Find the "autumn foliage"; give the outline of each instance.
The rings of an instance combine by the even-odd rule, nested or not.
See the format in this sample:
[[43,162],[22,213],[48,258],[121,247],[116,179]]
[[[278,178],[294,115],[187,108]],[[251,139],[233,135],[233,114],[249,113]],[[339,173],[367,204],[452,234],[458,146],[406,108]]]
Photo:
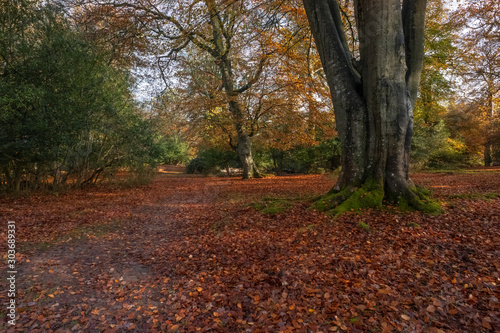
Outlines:
[[[500,203],[498,170],[463,174],[414,174],[416,183],[432,189],[446,211],[437,217],[415,212],[400,212],[394,209],[347,213],[336,219],[310,209],[309,200],[327,191],[335,181],[325,176],[278,177],[245,181],[234,178],[198,178],[166,173],[150,185],[135,189],[117,189],[103,187],[53,196],[33,196],[29,198],[5,198],[0,201],[1,214],[17,222],[18,230],[20,273],[18,324],[9,332],[245,332],[398,332],[491,332],[500,329],[498,313],[498,254]],[[283,203],[284,211],[266,214],[259,203],[269,207],[277,202]]]
[[[500,228],[500,168],[499,67],[498,4],[494,1],[469,0],[452,11],[444,0],[428,1],[424,39],[424,1],[405,0],[401,16],[396,10],[401,1],[263,0],[159,0],[63,1],[55,7],[46,2],[19,0],[0,4],[0,168],[0,249],[3,271],[7,272],[9,235],[4,222],[15,221],[16,266],[16,325],[7,327],[6,273],[0,285],[0,332],[391,332],[500,332]],[[414,167],[470,168],[459,172],[412,173]],[[377,134],[399,119],[403,122],[392,128],[393,146]],[[418,102],[416,85],[422,59],[424,65]],[[195,173],[216,173],[224,169],[228,177],[204,177]],[[367,105],[383,95],[384,110]],[[471,169],[481,154],[487,168]],[[289,175],[330,170],[332,175]],[[426,58],[411,57],[424,45]],[[147,84],[156,97],[140,95]],[[347,69],[348,80],[331,78]],[[414,66],[411,80],[402,73]],[[381,53],[395,53],[387,63]],[[366,170],[375,160],[380,170]],[[229,176],[240,172],[246,180]],[[389,154],[394,163],[386,169]]]

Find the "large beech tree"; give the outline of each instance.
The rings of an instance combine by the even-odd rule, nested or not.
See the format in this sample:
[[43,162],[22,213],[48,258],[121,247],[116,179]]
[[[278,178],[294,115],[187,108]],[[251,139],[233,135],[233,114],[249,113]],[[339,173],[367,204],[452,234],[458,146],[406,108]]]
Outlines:
[[424,35],[426,0],[354,0],[355,27],[359,41],[359,50],[350,51],[344,30],[343,13],[338,0],[303,0],[306,12],[332,95],[337,127],[342,147],[342,171],[333,189],[315,203],[318,208],[336,214],[353,209],[381,206],[384,199],[421,210],[436,212],[440,210],[436,204],[428,202],[421,190],[417,189],[409,177],[409,159],[413,126],[413,110],[417,97],[424,52]]

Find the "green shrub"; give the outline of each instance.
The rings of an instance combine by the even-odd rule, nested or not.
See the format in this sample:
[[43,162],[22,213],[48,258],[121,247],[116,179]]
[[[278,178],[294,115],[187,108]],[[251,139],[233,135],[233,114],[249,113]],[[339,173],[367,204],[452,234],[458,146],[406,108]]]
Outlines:
[[175,135],[168,136],[164,138],[164,149],[165,151],[163,163],[171,165],[175,165],[187,163],[189,160],[189,147],[188,143],[184,141],[180,135],[174,134]]
[[237,168],[241,167],[238,156],[234,151],[210,149],[200,151],[196,158],[192,159],[187,166],[186,171],[189,174],[205,174],[216,173],[222,169]]
[[431,154],[424,166],[431,169],[454,169],[480,165],[480,161],[476,155],[468,151],[466,146],[458,140],[451,139],[447,139],[445,145]]
[[0,53],[9,48],[9,53],[1,53],[5,61],[0,69],[0,189],[10,191],[18,191],[22,189],[55,188],[71,184],[76,185],[94,184],[107,173],[122,169],[142,175],[144,169],[151,168],[163,161],[168,145],[157,132],[152,120],[145,120],[141,113],[132,102],[130,90],[131,81],[126,73],[110,66],[106,53],[90,42],[54,8],[41,4],[23,2],[6,10],[11,14],[22,9],[17,21],[14,17],[9,24],[1,17],[6,12],[0,11]]
[[210,168],[208,164],[204,158],[200,156],[198,156],[190,161],[187,165],[186,168],[186,173],[191,174],[206,174],[210,173]]
[[259,154],[259,165],[263,165],[267,170],[278,174],[287,173],[314,174],[319,173],[323,173],[334,170],[340,166],[340,159],[341,153],[340,146],[340,142],[338,138],[323,141],[318,144],[313,146],[297,147],[287,150],[271,149],[265,154]]
[[447,140],[449,136],[449,133],[443,121],[441,121],[434,125],[426,125],[418,122],[415,124],[411,150],[411,162],[414,167],[421,168],[426,165],[433,154],[435,154],[447,146]]

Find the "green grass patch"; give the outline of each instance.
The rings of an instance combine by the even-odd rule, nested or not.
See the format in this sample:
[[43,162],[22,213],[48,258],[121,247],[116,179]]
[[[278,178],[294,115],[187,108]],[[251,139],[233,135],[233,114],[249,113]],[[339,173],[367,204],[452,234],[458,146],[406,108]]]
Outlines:
[[463,193],[465,194],[453,195],[452,195],[447,196],[451,199],[459,199],[480,200],[489,200],[493,199],[500,198],[500,194],[498,193],[488,193],[484,194],[478,193]]

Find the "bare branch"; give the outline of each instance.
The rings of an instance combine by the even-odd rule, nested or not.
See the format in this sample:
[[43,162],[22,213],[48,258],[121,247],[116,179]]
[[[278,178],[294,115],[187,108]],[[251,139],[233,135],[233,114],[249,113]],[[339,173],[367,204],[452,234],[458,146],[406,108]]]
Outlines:
[[236,93],[242,93],[251,88],[253,84],[255,84],[259,79],[262,73],[264,66],[266,62],[266,56],[264,55],[261,59],[257,70],[254,76],[251,77],[245,85],[240,88],[235,90]]

